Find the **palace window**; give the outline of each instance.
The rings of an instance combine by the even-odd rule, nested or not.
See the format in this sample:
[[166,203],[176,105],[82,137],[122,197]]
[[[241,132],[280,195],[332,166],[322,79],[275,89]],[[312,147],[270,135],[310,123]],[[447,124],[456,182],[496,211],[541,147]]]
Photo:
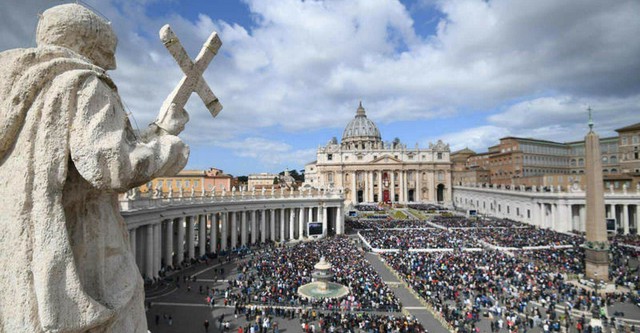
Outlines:
[[443,153],[439,152],[437,154],[437,159],[440,160],[442,159],[442,154]]
[[333,159],[333,155],[332,154],[328,154],[327,156],[327,160],[331,161]]
[[185,180],[184,185],[185,183],[185,187],[189,188],[191,184],[189,180]]

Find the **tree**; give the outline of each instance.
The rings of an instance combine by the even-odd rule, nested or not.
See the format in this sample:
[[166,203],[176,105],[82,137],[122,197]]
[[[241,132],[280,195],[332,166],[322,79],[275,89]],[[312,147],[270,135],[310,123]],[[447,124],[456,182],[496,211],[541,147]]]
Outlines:
[[279,184],[279,178],[278,177],[274,177],[273,182],[273,184]]
[[248,176],[238,176],[237,179],[238,183],[248,183]]

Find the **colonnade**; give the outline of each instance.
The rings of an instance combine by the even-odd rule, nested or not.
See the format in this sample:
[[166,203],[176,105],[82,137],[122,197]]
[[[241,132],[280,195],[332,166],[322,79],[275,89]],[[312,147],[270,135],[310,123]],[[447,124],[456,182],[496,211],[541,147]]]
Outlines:
[[[454,204],[458,209],[475,210],[479,213],[501,218],[507,218],[541,227],[563,232],[570,231],[586,231],[586,202],[584,192],[575,193],[563,192],[550,193],[457,186],[454,189]],[[624,234],[637,234],[640,227],[640,193],[605,193],[605,208],[606,218],[615,220],[614,230]]]
[[[184,209],[172,209],[170,215],[179,215],[154,219],[152,223],[142,224],[135,222],[134,214],[131,217],[132,223],[128,223],[130,247],[142,274],[148,278],[158,277],[160,272],[170,266],[175,267],[183,263],[206,256],[270,241],[274,242],[301,241],[308,238],[307,222],[323,222],[322,237],[335,234],[342,234],[344,230],[342,201],[340,197],[333,206],[322,203],[316,206],[284,205],[277,207],[255,208],[248,205],[236,209],[222,205],[213,209],[201,209],[197,212],[176,212]],[[125,221],[129,215],[124,213]]]

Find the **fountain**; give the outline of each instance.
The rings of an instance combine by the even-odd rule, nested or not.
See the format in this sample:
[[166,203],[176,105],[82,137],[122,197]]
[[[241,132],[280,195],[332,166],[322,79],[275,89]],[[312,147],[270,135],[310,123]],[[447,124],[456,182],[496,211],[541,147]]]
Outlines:
[[303,285],[298,288],[298,294],[303,297],[312,299],[325,298],[340,298],[349,294],[349,288],[340,284],[336,283],[330,281],[333,275],[331,272],[331,264],[326,261],[324,257],[321,257],[320,261],[314,266],[315,270],[312,272],[313,282]]

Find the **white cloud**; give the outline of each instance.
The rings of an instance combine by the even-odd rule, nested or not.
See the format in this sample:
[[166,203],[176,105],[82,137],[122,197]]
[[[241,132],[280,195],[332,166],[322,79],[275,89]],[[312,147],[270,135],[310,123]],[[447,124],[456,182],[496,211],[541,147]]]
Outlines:
[[[598,124],[606,131],[637,121],[634,117],[640,97],[640,22],[637,18],[640,2],[632,0],[609,2],[594,0],[490,0],[423,0],[419,5],[438,8],[441,15],[437,30],[431,36],[419,36],[414,29],[414,20],[433,18],[412,18],[408,9],[395,0],[275,1],[245,0],[255,23],[250,27],[217,20],[215,13],[203,13],[193,22],[173,13],[163,17],[149,17],[145,1],[91,0],[91,4],[112,21],[120,39],[117,57],[119,68],[112,74],[122,96],[141,127],[153,120],[163,100],[183,75],[157,38],[157,31],[165,23],[170,23],[191,55],[195,56],[205,38],[214,30],[220,34],[224,46],[204,76],[225,107],[217,119],[212,119],[195,94],[187,106],[192,118],[183,137],[190,143],[221,145],[231,142],[242,142],[267,128],[273,133],[281,130],[298,132],[329,127],[343,127],[353,115],[358,100],[362,100],[370,117],[379,123],[459,116],[463,127],[465,113],[502,111],[488,118],[484,126],[457,133],[454,128],[443,139],[458,147],[465,145],[479,149],[495,143],[497,134],[575,137],[575,130],[582,130],[584,104],[591,104],[596,110]],[[28,0],[13,3],[0,12],[0,49],[32,46],[37,14],[51,4],[43,0]],[[303,163],[312,160],[315,149],[309,149]],[[289,147],[282,156],[301,148]],[[273,142],[269,149],[283,148]],[[611,114],[598,120],[601,112]],[[261,159],[262,155],[255,153],[252,158]]]
[[263,164],[262,170],[280,166],[294,168],[297,166],[303,165],[315,159],[316,153],[316,149],[309,149],[295,150],[290,144],[283,142],[270,140],[259,137],[247,137],[240,141],[234,141],[222,142],[216,145],[226,148],[231,149],[235,155],[242,157],[247,157],[255,159]]
[[[507,129],[495,126],[481,126],[473,128],[449,133],[442,136],[441,139],[445,142],[449,143],[451,151],[456,151],[461,149],[468,148],[478,152],[483,152],[487,150],[487,147],[497,144],[500,137],[501,138],[510,135]],[[427,141],[423,142],[423,146],[426,146]],[[437,138],[432,138],[431,141],[437,140]]]

